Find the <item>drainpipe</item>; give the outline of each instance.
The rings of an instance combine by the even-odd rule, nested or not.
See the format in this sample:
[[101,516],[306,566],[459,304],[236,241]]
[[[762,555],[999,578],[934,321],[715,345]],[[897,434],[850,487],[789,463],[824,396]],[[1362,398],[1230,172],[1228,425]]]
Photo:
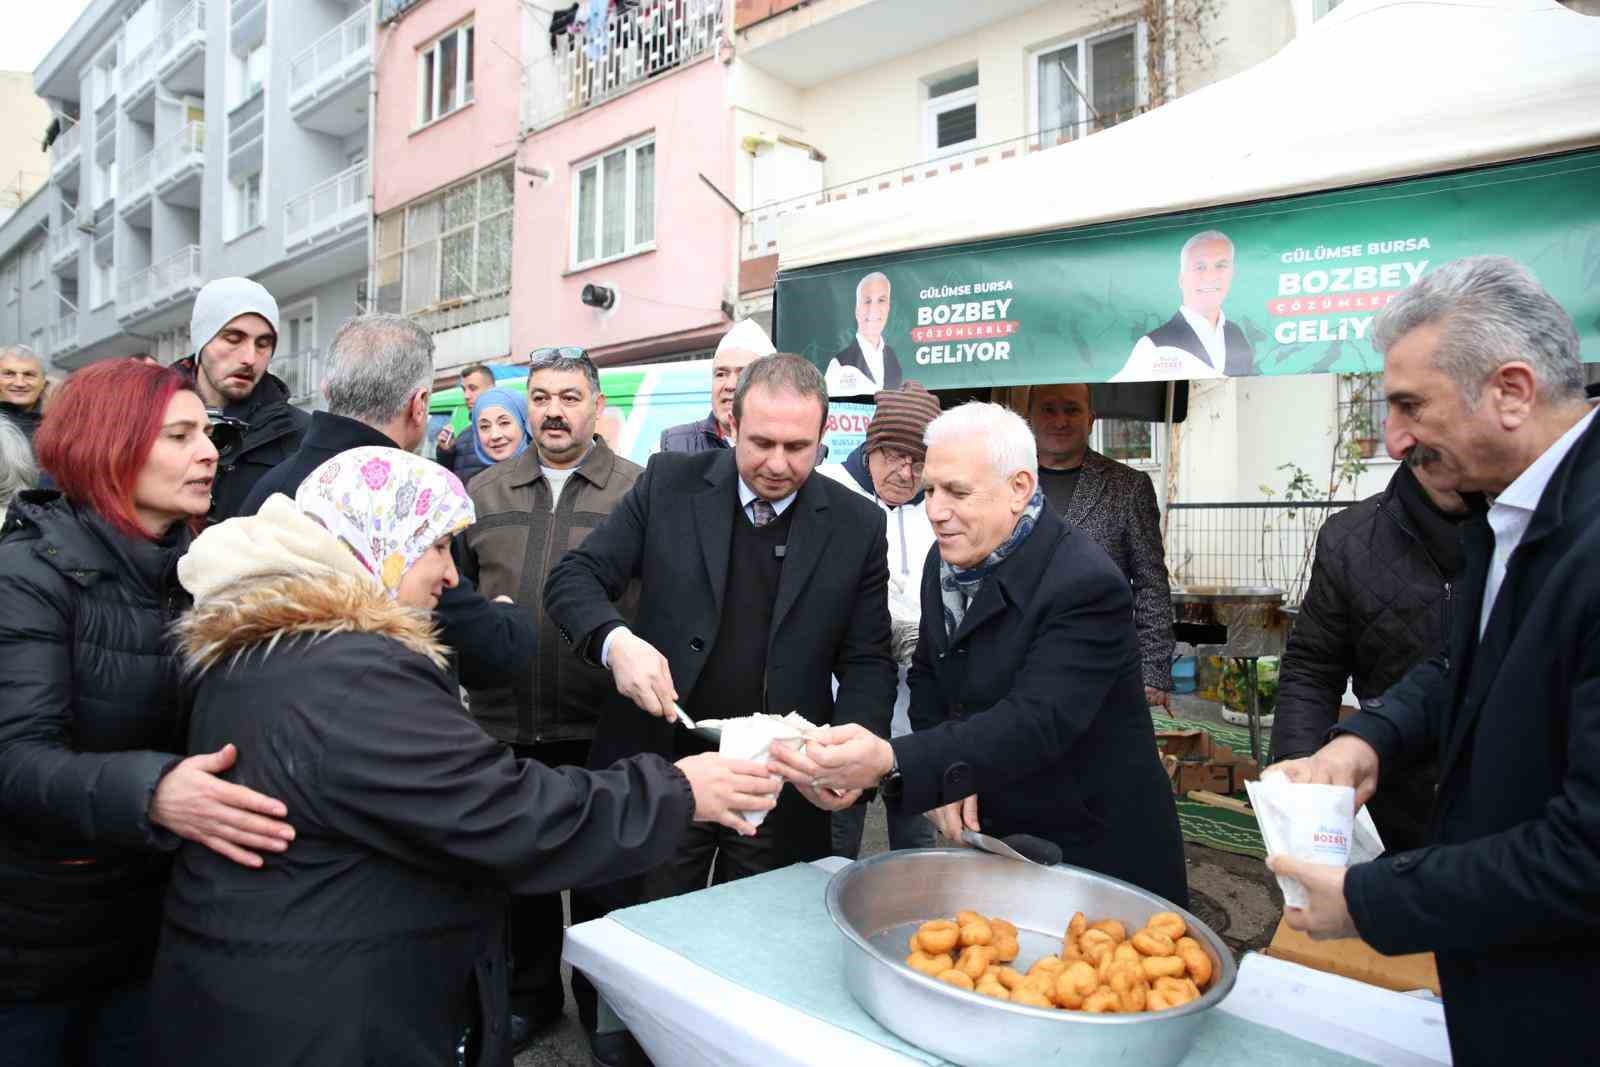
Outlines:
[[381,52],[377,46],[380,38],[381,0],[372,0],[372,14],[374,29],[369,79],[368,123],[367,138],[369,182],[366,227],[367,261],[367,277],[366,288],[368,313],[374,308],[376,297],[376,229],[375,206],[376,164],[376,124],[378,97],[377,71]]

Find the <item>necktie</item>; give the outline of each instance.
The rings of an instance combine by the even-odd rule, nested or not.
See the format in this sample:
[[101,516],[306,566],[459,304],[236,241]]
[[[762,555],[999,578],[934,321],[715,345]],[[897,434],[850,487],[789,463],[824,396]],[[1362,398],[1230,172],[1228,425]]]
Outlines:
[[753,525],[758,528],[764,527],[776,517],[776,513],[772,504],[766,500],[758,497],[750,504]]

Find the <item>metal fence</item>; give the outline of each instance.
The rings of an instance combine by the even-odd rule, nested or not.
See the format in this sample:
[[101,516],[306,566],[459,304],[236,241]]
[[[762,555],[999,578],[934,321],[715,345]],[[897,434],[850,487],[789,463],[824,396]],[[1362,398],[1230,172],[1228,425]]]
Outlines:
[[1354,501],[1285,501],[1275,502],[1180,502],[1169,505],[1166,550],[1168,569],[1175,585],[1268,586],[1284,590],[1288,604],[1299,604],[1309,580],[1316,538],[1325,520]]

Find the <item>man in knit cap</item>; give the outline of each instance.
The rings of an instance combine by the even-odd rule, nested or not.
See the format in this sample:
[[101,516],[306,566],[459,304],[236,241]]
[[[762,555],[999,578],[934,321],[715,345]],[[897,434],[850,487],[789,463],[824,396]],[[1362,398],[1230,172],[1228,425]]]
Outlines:
[[695,453],[730,448],[733,443],[733,398],[740,374],[752,361],[775,352],[775,347],[763,329],[750,318],[735,324],[719,342],[712,363],[712,410],[705,419],[670,427],[661,434],[660,451]]
[[262,285],[241,276],[211,280],[197,295],[191,317],[190,336],[197,352],[174,365],[192,378],[216,425],[219,462],[213,491],[211,517],[217,522],[236,516],[257,480],[297,450],[311,416],[291,405],[287,385],[267,371],[278,340],[279,312],[275,299]]
[[[891,728],[893,737],[910,732],[907,672],[916,644],[921,615],[920,593],[924,566],[937,539],[924,509],[921,481],[926,450],[924,435],[928,424],[940,414],[940,401],[917,382],[906,382],[901,388],[875,393],[876,410],[863,443],[841,463],[820,466],[819,471],[872,500],[886,514],[889,580],[888,597],[893,637],[892,649],[898,664],[898,684]],[[935,841],[934,826],[919,813],[892,810],[888,819],[890,846],[895,849],[931,847]],[[832,834],[834,854],[855,858],[861,846],[867,806],[863,803],[833,814]]]

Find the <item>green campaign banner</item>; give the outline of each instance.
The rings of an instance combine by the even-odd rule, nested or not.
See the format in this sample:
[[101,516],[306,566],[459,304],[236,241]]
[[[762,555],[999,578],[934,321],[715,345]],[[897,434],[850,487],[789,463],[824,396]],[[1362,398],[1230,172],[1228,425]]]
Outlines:
[[[1528,266],[1577,322],[1586,361],[1600,362],[1600,150],[1554,158],[1489,167],[1467,172],[893,255],[786,271],[777,278],[776,343],[780,350],[801,353],[826,372],[831,396],[859,396],[912,378],[933,389],[1071,382],[1118,382],[1382,370],[1370,336],[1374,316],[1396,293],[1441,262],[1476,254],[1505,254]],[[1070,174],[1065,174],[1059,195],[1071,196]]]

